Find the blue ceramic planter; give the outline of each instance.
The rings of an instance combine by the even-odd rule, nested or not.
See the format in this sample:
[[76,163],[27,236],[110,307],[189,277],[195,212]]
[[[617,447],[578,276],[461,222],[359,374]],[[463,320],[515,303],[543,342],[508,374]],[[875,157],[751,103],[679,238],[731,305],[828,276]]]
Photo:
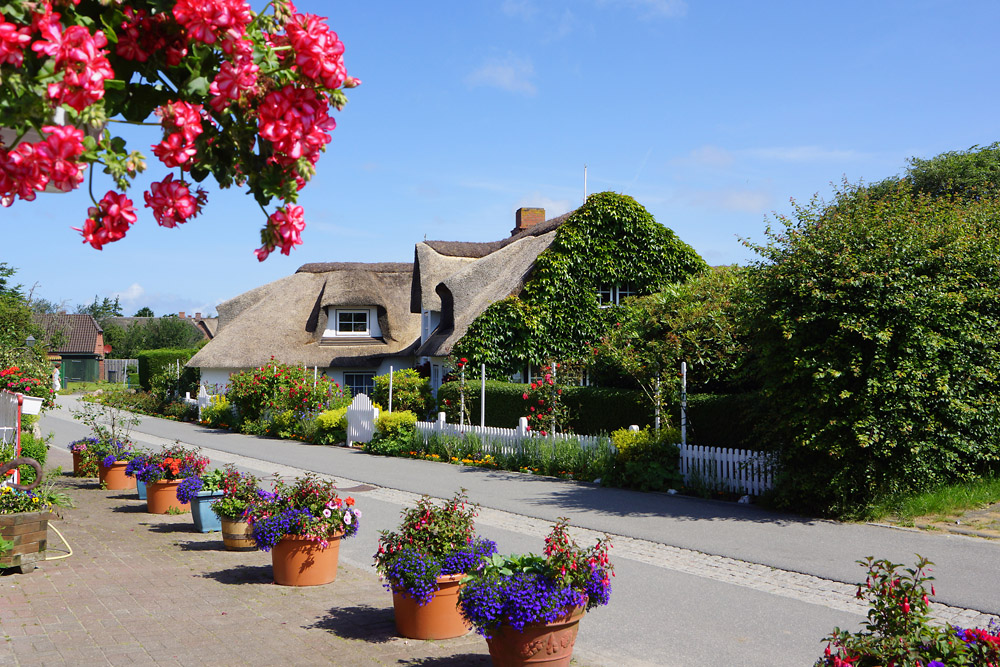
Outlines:
[[190,503],[191,512],[195,527],[198,532],[206,533],[216,531],[221,531],[221,521],[211,509],[211,504],[223,496],[224,492],[220,490],[218,491],[202,491],[198,493],[197,497],[192,499]]
[[146,487],[145,482],[137,479],[136,482],[136,487],[138,495],[138,500],[147,500]]

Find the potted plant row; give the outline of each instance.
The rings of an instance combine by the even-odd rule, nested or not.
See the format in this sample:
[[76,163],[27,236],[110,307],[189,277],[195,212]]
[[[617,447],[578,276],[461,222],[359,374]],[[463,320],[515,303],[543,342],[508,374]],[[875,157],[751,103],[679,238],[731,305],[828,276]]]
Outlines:
[[361,512],[353,507],[355,502],[352,497],[340,498],[333,482],[310,473],[289,483],[275,476],[273,492],[264,492],[251,502],[245,514],[254,539],[260,549],[271,552],[274,582],[280,585],[299,586],[321,585],[334,581],[337,574],[340,540],[354,536],[358,531]]
[[135,477],[146,485],[147,503],[147,511],[155,514],[178,513],[190,511],[189,503],[181,501],[178,497],[178,488],[185,479],[201,475],[208,466],[209,459],[200,455],[196,450],[176,444],[156,453],[146,454],[143,458],[141,466],[133,466]]
[[554,667],[562,667],[570,664],[580,621],[586,611],[608,603],[611,591],[610,580],[613,570],[608,558],[610,543],[606,536],[590,548],[581,548],[568,533],[568,519],[560,518],[546,538],[543,555],[530,554],[505,556],[493,554],[483,568],[467,576],[459,595],[459,602],[464,618],[486,638],[493,664],[498,667],[514,667],[541,663]]
[[377,552],[374,557],[376,569],[392,594],[397,631],[401,636],[417,639],[445,639],[465,635],[472,629],[461,616],[457,602],[462,579],[468,574],[481,569],[497,549],[493,541],[475,536],[474,519],[478,512],[478,506],[469,504],[463,488],[452,498],[439,505],[426,496],[417,501],[415,506],[404,510],[399,531],[382,531]]
[[257,546],[246,518],[246,512],[254,501],[263,498],[265,493],[260,487],[260,481],[256,476],[238,471],[231,463],[225,469],[221,485],[222,497],[211,504],[211,509],[220,522],[224,546],[227,550],[238,551],[256,550]]

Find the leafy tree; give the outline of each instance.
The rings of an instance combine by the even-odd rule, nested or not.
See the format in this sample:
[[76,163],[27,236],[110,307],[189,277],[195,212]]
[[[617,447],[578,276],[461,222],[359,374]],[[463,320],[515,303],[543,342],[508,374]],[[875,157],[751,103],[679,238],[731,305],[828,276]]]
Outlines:
[[[0,370],[17,365],[25,375],[47,381],[51,376],[52,367],[46,356],[46,335],[44,330],[32,321],[32,313],[21,286],[12,282],[16,269],[0,261]],[[36,339],[35,345],[29,349],[26,345],[26,340],[30,335]]]
[[110,317],[122,317],[122,311],[118,296],[113,302],[109,298],[105,297],[102,301],[98,302],[98,297],[95,295],[94,303],[87,305],[78,305],[76,308],[76,313],[81,314],[90,314],[94,319],[100,323]]
[[144,306],[137,311],[134,315],[134,317],[155,317],[153,310],[147,306]]
[[761,386],[761,438],[778,452],[782,463],[776,500],[784,506],[845,516],[863,516],[870,505],[885,496],[922,489],[1000,469],[1000,300],[1000,273],[996,270],[1000,247],[1000,200],[963,200],[916,193],[904,185],[893,198],[880,197],[861,187],[845,185],[837,193],[833,207],[818,202],[796,207],[794,218],[778,217],[782,230],[768,229],[768,244],[752,246],[763,258],[749,270],[745,320],[753,356],[749,366]]
[[57,302],[38,297],[30,299],[30,307],[33,312],[41,314],[57,314],[66,310],[67,301]]
[[185,349],[195,347],[204,342],[204,337],[201,331],[191,322],[174,317],[162,317],[143,322],[135,322],[125,328],[111,322],[105,322],[103,326],[105,341],[112,346],[111,355],[115,358],[136,358],[139,352],[156,349]]
[[929,159],[910,158],[907,179],[915,190],[936,196],[956,195],[965,198],[996,197],[1000,192],[1000,143],[994,143],[986,147],[973,146],[965,151],[954,151],[944,153]]
[[619,318],[593,348],[595,369],[601,377],[620,375],[631,377],[645,393],[655,409],[662,410],[679,388],[680,364],[684,360],[689,366],[689,388],[693,391],[711,391],[732,386],[742,352],[741,337],[737,329],[733,300],[743,282],[745,272],[737,267],[717,267],[686,282],[672,284],[654,294],[633,299],[620,309]]
[[526,364],[539,365],[548,360],[576,361],[590,358],[591,342],[598,340],[618,317],[616,307],[603,307],[600,298],[601,287],[628,288],[632,294],[649,294],[672,282],[681,281],[707,270],[707,265],[701,257],[670,230],[656,222],[650,213],[629,196],[609,192],[594,194],[558,228],[553,243],[538,256],[530,278],[520,294],[491,305],[475,320],[453,350],[454,355],[467,357],[473,367],[485,362],[492,374],[509,374],[523,369]]

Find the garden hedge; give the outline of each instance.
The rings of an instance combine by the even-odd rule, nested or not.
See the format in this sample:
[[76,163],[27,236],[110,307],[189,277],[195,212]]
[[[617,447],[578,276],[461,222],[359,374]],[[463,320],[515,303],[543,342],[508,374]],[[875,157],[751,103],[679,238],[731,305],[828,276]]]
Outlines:
[[[651,409],[644,394],[637,390],[593,387],[564,387],[563,400],[571,412],[570,424],[574,432],[582,434],[593,434],[606,433],[635,424],[641,427],[652,423]],[[486,425],[505,428],[515,428],[520,417],[525,416],[525,402],[523,396],[529,386],[525,384],[486,380]],[[438,391],[439,406],[448,414],[448,422],[457,421],[459,399],[459,381],[444,383]],[[476,381],[466,381],[466,407],[471,423],[478,424],[480,419],[480,382]]]
[[148,392],[151,388],[151,377],[175,365],[175,361],[180,361],[182,373],[186,371],[184,364],[196,353],[197,349],[168,348],[164,349],[148,350],[137,353],[140,386]]

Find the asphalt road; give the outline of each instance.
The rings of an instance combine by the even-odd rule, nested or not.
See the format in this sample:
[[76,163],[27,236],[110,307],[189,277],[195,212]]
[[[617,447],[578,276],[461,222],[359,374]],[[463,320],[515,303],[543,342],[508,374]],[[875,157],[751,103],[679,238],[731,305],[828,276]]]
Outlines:
[[[852,584],[864,578],[856,559],[871,555],[910,564],[917,553],[934,560],[938,603],[1000,615],[1000,544],[988,540],[859,524],[845,524],[772,513],[753,506],[603,488],[591,484],[418,461],[370,456],[359,451],[239,435],[146,416],[132,434],[139,443],[155,446],[176,440],[214,452],[214,461],[236,460],[241,467],[263,474],[291,472],[286,467],[313,471],[390,490],[447,498],[462,486],[480,506],[501,511],[487,523],[482,517],[479,531],[498,542],[503,552],[541,551],[541,522],[568,515],[573,525],[619,536],[624,548],[612,552],[617,572],[611,604],[587,615],[580,634],[577,653],[583,664],[630,665],[809,665],[823,652],[822,638],[836,626],[856,629],[865,611],[829,597],[839,582]],[[360,537],[344,543],[341,557],[352,564],[370,568],[379,530],[395,527],[407,495],[380,491],[356,494],[365,515]],[[71,440],[90,434],[68,414],[73,398],[60,397],[60,407],[44,415],[40,427],[55,434],[53,446],[64,451]],[[790,591],[794,573],[812,574],[805,593]],[[774,583],[752,573],[754,563],[774,568]],[[669,547],[691,550],[674,554]]]

